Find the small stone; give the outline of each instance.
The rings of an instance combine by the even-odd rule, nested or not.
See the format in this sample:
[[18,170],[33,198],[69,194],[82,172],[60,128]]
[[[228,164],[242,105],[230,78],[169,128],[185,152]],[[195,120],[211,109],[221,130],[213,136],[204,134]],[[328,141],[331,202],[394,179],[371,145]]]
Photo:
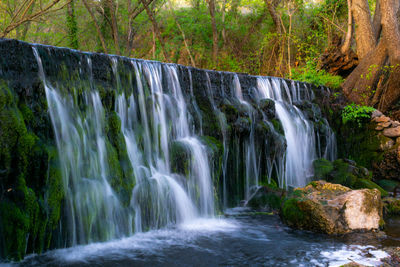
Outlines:
[[383,128],[388,128],[391,124],[392,126],[392,122],[390,121],[386,122],[384,122],[378,123],[378,126],[381,126]]
[[375,110],[371,115],[371,117],[372,119],[377,118],[383,116],[383,113],[378,110]]
[[392,121],[392,127],[396,127],[400,126],[400,122],[398,121]]
[[380,131],[384,129],[384,127],[378,125],[375,129],[375,130]]
[[385,122],[389,122],[390,120],[390,118],[386,116],[383,115],[383,116],[375,118],[373,120],[378,123]]
[[383,135],[387,137],[393,138],[396,137],[400,137],[400,127],[396,127],[394,128],[387,128],[383,130]]

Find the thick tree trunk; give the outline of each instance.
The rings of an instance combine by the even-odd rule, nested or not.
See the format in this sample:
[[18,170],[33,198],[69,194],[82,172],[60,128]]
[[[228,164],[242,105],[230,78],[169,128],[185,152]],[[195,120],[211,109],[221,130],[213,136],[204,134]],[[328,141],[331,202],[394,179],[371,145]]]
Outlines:
[[382,39],[387,43],[387,47],[389,59],[390,63],[388,73],[389,77],[387,82],[384,86],[384,90],[379,102],[379,108],[384,111],[388,110],[392,105],[399,101],[400,95],[400,32],[399,27],[398,14],[400,3],[398,0],[381,0],[381,7],[384,12],[382,12]]
[[375,47],[376,43],[371,22],[371,15],[368,3],[368,1],[364,0],[353,0],[351,5],[352,13],[354,17],[357,49],[357,54],[360,60],[361,60]]
[[[343,85],[344,93],[348,96],[349,100],[360,104],[373,105],[377,107],[384,112],[390,110],[394,104],[398,102],[400,97],[400,38],[399,23],[397,15],[400,3],[399,0],[380,0],[379,14],[375,16],[381,18],[380,26],[375,22],[374,28],[380,32],[378,45],[371,50],[364,58],[348,78]],[[370,22],[371,28],[373,24]]]

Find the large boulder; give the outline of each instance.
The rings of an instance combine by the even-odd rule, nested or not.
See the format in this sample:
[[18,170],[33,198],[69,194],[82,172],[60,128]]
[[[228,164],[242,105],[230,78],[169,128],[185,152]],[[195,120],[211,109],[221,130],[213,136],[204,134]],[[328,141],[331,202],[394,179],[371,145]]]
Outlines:
[[331,234],[342,234],[361,230],[368,231],[378,229],[383,224],[381,195],[378,189],[370,189],[352,190],[349,188],[338,184],[334,184],[323,181],[315,181],[303,188],[299,188],[295,189],[291,197],[286,200],[283,205],[281,215],[286,223],[290,226],[301,229],[311,230]]

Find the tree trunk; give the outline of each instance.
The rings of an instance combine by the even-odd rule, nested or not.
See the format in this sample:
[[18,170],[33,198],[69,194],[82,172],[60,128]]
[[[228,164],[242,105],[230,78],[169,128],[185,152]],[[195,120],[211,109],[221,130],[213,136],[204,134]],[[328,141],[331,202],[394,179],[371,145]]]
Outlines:
[[346,36],[344,41],[340,49],[342,54],[344,54],[348,52],[350,50],[353,32],[353,18],[351,6],[352,0],[347,0],[348,6],[348,26]]
[[212,58],[215,65],[216,67],[218,64],[217,60],[218,56],[218,35],[216,22],[215,15],[215,0],[207,0],[209,8],[210,16],[211,16],[213,40],[212,51]]
[[77,33],[78,29],[77,24],[75,13],[75,10],[74,1],[72,1],[68,4],[67,9],[67,22],[68,32],[69,46],[74,49],[78,49],[78,38]]
[[373,47],[371,51],[361,60],[359,65],[350,75],[343,85],[343,91],[351,101],[361,104],[370,105],[374,105],[384,112],[389,110],[399,101],[400,95],[399,84],[400,86],[400,38],[399,23],[397,15],[400,4],[398,0],[381,0],[379,4],[379,8],[375,17],[380,17],[380,27],[374,18],[374,23],[370,22],[371,30],[373,25],[380,33],[377,39],[379,44]]
[[375,15],[374,13],[373,23],[373,27],[374,37],[376,41],[379,41],[379,39],[381,32],[381,13],[380,0],[377,0],[376,2]]
[[371,15],[368,2],[367,0],[353,0],[351,7],[355,22],[355,27],[357,50],[357,54],[359,59],[361,60],[375,47],[376,43],[371,22]]
[[111,23],[112,37],[114,41],[115,50],[118,56],[119,55],[120,55],[119,37],[117,24],[116,17],[115,18],[116,14],[114,3],[113,0],[107,0],[108,6],[110,10],[111,19]]

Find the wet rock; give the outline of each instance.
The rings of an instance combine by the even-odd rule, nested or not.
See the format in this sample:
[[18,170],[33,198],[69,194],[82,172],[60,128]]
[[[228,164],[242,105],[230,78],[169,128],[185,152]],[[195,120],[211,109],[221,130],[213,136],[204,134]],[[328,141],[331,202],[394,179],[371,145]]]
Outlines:
[[390,118],[386,116],[382,115],[384,116],[377,117],[372,120],[376,122],[378,123],[382,123],[391,121],[390,120]]
[[385,137],[389,137],[393,138],[396,137],[400,137],[400,127],[396,127],[394,128],[387,128],[383,130],[383,135],[387,136]]
[[316,181],[303,188],[296,189],[291,197],[285,201],[281,213],[284,220],[287,224],[293,227],[331,234],[341,234],[361,230],[369,231],[379,229],[380,225],[383,221],[382,216],[382,204],[380,191],[376,189],[370,189],[352,190],[349,188],[338,184],[334,184],[323,181]]
[[392,127],[396,127],[400,126],[400,122],[398,121],[392,121]]
[[376,110],[371,114],[371,118],[373,119],[383,116],[383,113],[378,110]]
[[392,126],[392,122],[390,121],[386,122],[378,123],[378,126],[376,127],[380,127],[379,126],[383,128],[388,128],[391,124]]

